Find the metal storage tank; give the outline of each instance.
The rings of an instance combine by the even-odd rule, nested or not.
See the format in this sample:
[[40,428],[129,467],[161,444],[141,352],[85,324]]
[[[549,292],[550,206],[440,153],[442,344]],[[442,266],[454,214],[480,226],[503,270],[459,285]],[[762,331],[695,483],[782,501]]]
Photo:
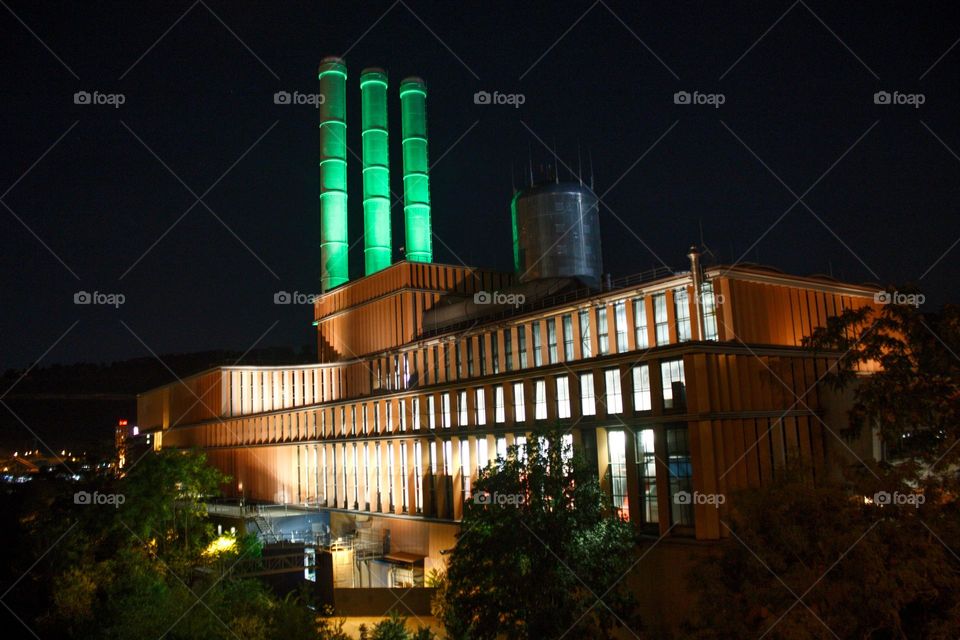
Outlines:
[[575,278],[591,287],[599,288],[601,283],[602,263],[598,199],[591,189],[577,182],[560,182],[534,185],[517,193],[512,202],[512,209],[515,265],[521,282],[545,278]]

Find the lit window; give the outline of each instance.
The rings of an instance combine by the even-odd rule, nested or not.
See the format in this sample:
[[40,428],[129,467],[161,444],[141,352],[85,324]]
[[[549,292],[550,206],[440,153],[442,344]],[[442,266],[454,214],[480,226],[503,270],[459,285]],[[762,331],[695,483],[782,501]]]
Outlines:
[[691,336],[690,308],[688,294],[686,288],[679,288],[674,291],[674,301],[675,313],[677,320],[677,333],[679,342],[689,341]]
[[513,383],[514,411],[514,420],[517,422],[524,422],[526,419],[525,410],[524,387],[522,382]]
[[359,490],[358,467],[358,451],[357,444],[353,443],[352,449],[353,465],[353,509],[359,509]]
[[548,360],[550,364],[556,363],[558,359],[558,351],[556,325],[556,318],[547,319],[548,347]]
[[517,455],[519,460],[524,461],[527,459],[527,453],[526,448],[527,440],[526,436],[522,435],[518,435],[515,439],[515,444],[517,448]]
[[669,333],[668,318],[665,293],[653,295],[654,317],[655,323],[656,345],[665,345],[669,343]]
[[494,394],[495,422],[501,424],[505,422],[505,410],[504,389],[502,385],[498,385],[494,387]]
[[618,369],[608,369],[604,371],[605,376],[606,398],[606,410],[608,414],[618,414],[623,412],[620,374]]
[[[689,498],[692,488],[692,467],[690,458],[687,427],[667,429],[666,436],[667,464],[670,472],[669,477],[671,516],[671,524],[690,526],[694,525],[694,508]],[[685,492],[687,499],[683,500],[677,496]]]
[[422,447],[421,442],[417,441],[414,445],[414,473],[415,495],[415,510],[421,513],[423,501],[423,493],[422,480],[423,476],[422,457]]
[[563,419],[571,417],[571,406],[569,392],[569,380],[567,376],[558,376],[556,379],[556,392],[558,408],[558,418]]
[[412,430],[420,430],[420,398],[415,396],[412,400]]
[[408,512],[408,484],[407,461],[407,442],[400,442],[400,462],[401,506],[403,512]]
[[463,390],[458,392],[458,426],[468,426],[467,392]]
[[496,447],[497,457],[501,459],[506,460],[507,456],[507,442],[505,437],[498,437],[496,440]]
[[520,369],[527,369],[527,329],[521,324],[517,329],[517,349],[520,353]]
[[626,461],[626,440],[624,431],[609,431],[608,436],[608,446],[610,469],[612,502],[620,517],[625,520],[629,520],[629,508],[627,492]]
[[473,343],[474,342],[473,338],[468,338],[466,343],[467,351],[467,356],[468,376],[472,378],[475,374]]
[[590,315],[589,310],[583,310],[579,312],[580,337],[582,358],[588,358],[592,357],[592,350],[590,330]]
[[565,463],[569,463],[573,457],[573,434],[567,433],[562,435],[561,440],[561,458]]
[[[342,469],[341,473],[343,492],[343,504],[344,508],[348,508],[348,479],[347,470],[348,466],[347,461],[347,455],[346,444],[341,444],[341,453]],[[354,443],[354,452],[356,446]]]
[[532,325],[532,334],[534,358],[534,366],[537,367],[542,366],[541,337],[540,323],[535,321]]
[[651,392],[649,378],[649,368],[647,364],[634,366],[632,370],[634,395],[634,407],[635,411],[647,411],[651,410]]
[[581,410],[581,414],[584,416],[596,414],[595,401],[594,381],[592,373],[580,374]]
[[452,466],[453,462],[452,443],[450,440],[445,440],[443,444],[443,473],[447,476],[452,476]]
[[450,393],[443,393],[441,396],[441,426],[444,428],[449,428],[451,424],[451,418]]
[[598,330],[598,350],[600,355],[605,355],[609,353],[609,340],[607,316],[607,308],[603,306],[597,308]]
[[535,420],[545,420],[547,416],[546,389],[546,383],[543,379],[534,381],[535,401]]
[[483,388],[477,388],[475,391],[475,415],[476,423],[479,427],[486,424],[485,397],[485,392]]
[[702,306],[704,326],[704,339],[714,341],[718,340],[717,310],[716,305],[716,297],[714,294],[713,283],[709,281],[705,281],[702,286]]
[[685,406],[685,389],[684,366],[683,360],[677,360],[665,361],[661,363],[661,374],[663,386],[663,392],[664,408],[679,408]]
[[616,302],[614,306],[615,316],[615,326],[617,349],[618,353],[625,353],[628,349],[627,336],[626,305],[625,301],[621,300]]
[[511,329],[508,328],[503,330],[503,334],[505,358],[505,367],[507,371],[513,371],[513,363],[512,359],[513,355],[513,351],[512,334]]
[[488,456],[487,441],[485,437],[481,437],[476,440],[477,448],[478,470],[486,468],[489,461]]
[[470,451],[468,439],[462,439],[460,442],[460,466],[461,488],[464,500],[470,497],[471,489],[471,484],[470,484],[472,472],[470,464]]
[[499,343],[498,338],[499,336],[497,332],[490,334],[491,354],[491,361],[493,374],[500,374],[499,355]]
[[568,362],[574,360],[574,342],[572,320],[572,316],[568,314],[562,317],[562,323],[564,350],[564,360]]
[[478,352],[480,367],[480,375],[485,376],[487,372],[486,345],[486,335],[480,335],[478,338],[478,346],[479,350]]
[[640,509],[640,517],[643,522],[651,524],[658,523],[656,463],[653,429],[642,429],[636,433],[636,458],[642,503]]
[[436,415],[435,396],[431,395],[427,397],[428,427],[432,430],[436,428]]
[[373,405],[374,429],[375,434],[380,432],[380,417],[379,402],[374,402]]
[[406,431],[407,417],[406,407],[407,407],[406,399],[400,398],[398,407],[399,419],[399,430],[402,432]]

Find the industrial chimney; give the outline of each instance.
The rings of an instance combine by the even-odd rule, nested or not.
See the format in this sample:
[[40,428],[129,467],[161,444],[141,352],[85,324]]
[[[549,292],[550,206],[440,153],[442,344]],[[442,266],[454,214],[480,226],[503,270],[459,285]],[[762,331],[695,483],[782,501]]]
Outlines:
[[322,59],[319,69],[319,85],[323,100],[319,106],[320,116],[320,199],[321,227],[321,285],[323,292],[328,291],[348,281],[349,277],[348,260],[347,174],[346,159],[346,85],[347,70],[344,61],[336,56]]
[[361,72],[360,81],[362,112],[362,144],[365,275],[370,275],[390,266],[392,257],[391,209],[390,193],[387,102],[387,73],[381,68],[367,68]]
[[407,77],[400,83],[400,92],[402,119],[402,139],[406,259],[415,262],[432,262],[432,233],[430,195],[429,189],[426,112],[426,86],[424,81],[417,77]]

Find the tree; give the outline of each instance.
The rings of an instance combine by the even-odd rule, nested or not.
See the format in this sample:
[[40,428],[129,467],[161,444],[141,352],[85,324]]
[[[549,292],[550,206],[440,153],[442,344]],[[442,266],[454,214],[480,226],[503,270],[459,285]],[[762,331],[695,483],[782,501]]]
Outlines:
[[632,600],[620,583],[624,567],[635,551],[631,526],[617,517],[593,472],[579,455],[573,456],[569,445],[564,446],[560,432],[554,430],[531,436],[524,451],[512,446],[506,459],[499,458],[480,473],[473,489],[473,497],[465,502],[461,532],[450,557],[440,610],[447,632],[452,638],[476,640],[504,637],[514,639],[558,637],[570,631],[572,637],[604,636],[619,623],[637,627]]
[[957,499],[957,466],[960,450],[960,309],[948,306],[937,315],[921,314],[915,306],[888,303],[878,311],[869,307],[846,310],[806,337],[804,344],[817,355],[828,355],[833,363],[823,382],[838,390],[853,390],[848,427],[842,436],[854,438],[867,428],[876,430],[887,456],[877,465],[870,460],[846,470],[842,485],[819,479],[816,486],[796,469],[781,474],[774,484],[732,496],[729,528],[732,538],[715,558],[705,562],[691,575],[691,586],[700,603],[687,630],[689,637],[705,640],[733,637],[802,638],[954,638],[960,625],[960,509]]
[[714,558],[704,561],[690,574],[690,588],[697,597],[693,620],[686,626],[686,638],[701,640],[758,637],[780,640],[859,638],[953,639],[960,627],[960,564],[948,546],[959,541],[957,504],[932,499],[919,506],[871,504],[839,484],[812,485],[800,472],[790,472],[770,486],[734,495],[728,524],[732,537]]
[[960,307],[947,305],[939,314],[929,315],[921,313],[914,305],[886,304],[879,313],[870,307],[846,310],[815,330],[804,342],[814,352],[826,352],[841,355],[823,381],[839,391],[853,386],[854,396],[847,436],[856,436],[865,428],[876,428],[891,460],[926,465],[938,464],[943,470],[960,459],[960,382]]

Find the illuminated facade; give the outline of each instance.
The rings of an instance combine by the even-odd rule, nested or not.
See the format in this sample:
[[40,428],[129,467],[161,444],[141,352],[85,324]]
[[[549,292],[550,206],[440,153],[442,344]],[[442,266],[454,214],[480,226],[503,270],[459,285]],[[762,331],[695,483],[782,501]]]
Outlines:
[[[224,494],[248,503],[283,505],[328,515],[333,532],[389,532],[391,554],[422,560],[421,573],[443,565],[442,552],[453,547],[464,505],[479,470],[541,427],[558,425],[592,465],[619,513],[646,533],[717,541],[729,534],[720,524],[728,507],[714,497],[763,484],[794,462],[816,479],[831,466],[831,439],[825,419],[830,401],[816,384],[832,361],[801,348],[802,339],[842,310],[874,304],[874,288],[842,283],[826,277],[799,277],[756,266],[701,267],[693,250],[689,271],[658,270],[592,287],[599,279],[599,230],[583,222],[597,201],[582,185],[534,189],[529,204],[513,199],[515,274],[432,263],[424,82],[412,77],[400,83],[404,167],[406,259],[393,263],[389,237],[376,234],[389,226],[385,71],[370,68],[361,75],[363,110],[365,276],[350,282],[346,268],[345,68],[340,59],[325,59],[319,78],[327,99],[321,109],[321,215],[324,294],[314,303],[318,364],[284,367],[233,366],[212,369],[138,396],[139,428],[155,433],[156,448],[203,448],[211,462],[233,479]],[[535,237],[543,216],[563,215],[579,224],[562,255],[548,255],[559,244]],[[497,304],[497,294],[523,295],[522,304]]]
[[789,462],[800,461],[814,476],[824,472],[830,438],[818,413],[823,410],[815,383],[830,364],[799,347],[802,338],[842,309],[873,304],[874,289],[748,267],[706,268],[699,310],[691,272],[651,274],[636,281],[615,282],[611,290],[543,303],[536,311],[519,310],[469,328],[435,331],[422,324],[422,315],[444,296],[494,290],[509,283],[512,276],[443,265],[402,262],[322,296],[314,307],[322,364],[293,367],[222,367],[139,396],[139,425],[159,429],[161,447],[199,447],[240,486],[246,499],[369,515],[393,532],[394,546],[403,549],[406,530],[418,551],[439,563],[439,551],[453,545],[453,536],[477,470],[525,438],[539,424],[568,428],[573,445],[594,460],[600,478],[623,515],[652,533],[715,539],[726,534],[719,522],[726,510],[694,499],[765,483]]

